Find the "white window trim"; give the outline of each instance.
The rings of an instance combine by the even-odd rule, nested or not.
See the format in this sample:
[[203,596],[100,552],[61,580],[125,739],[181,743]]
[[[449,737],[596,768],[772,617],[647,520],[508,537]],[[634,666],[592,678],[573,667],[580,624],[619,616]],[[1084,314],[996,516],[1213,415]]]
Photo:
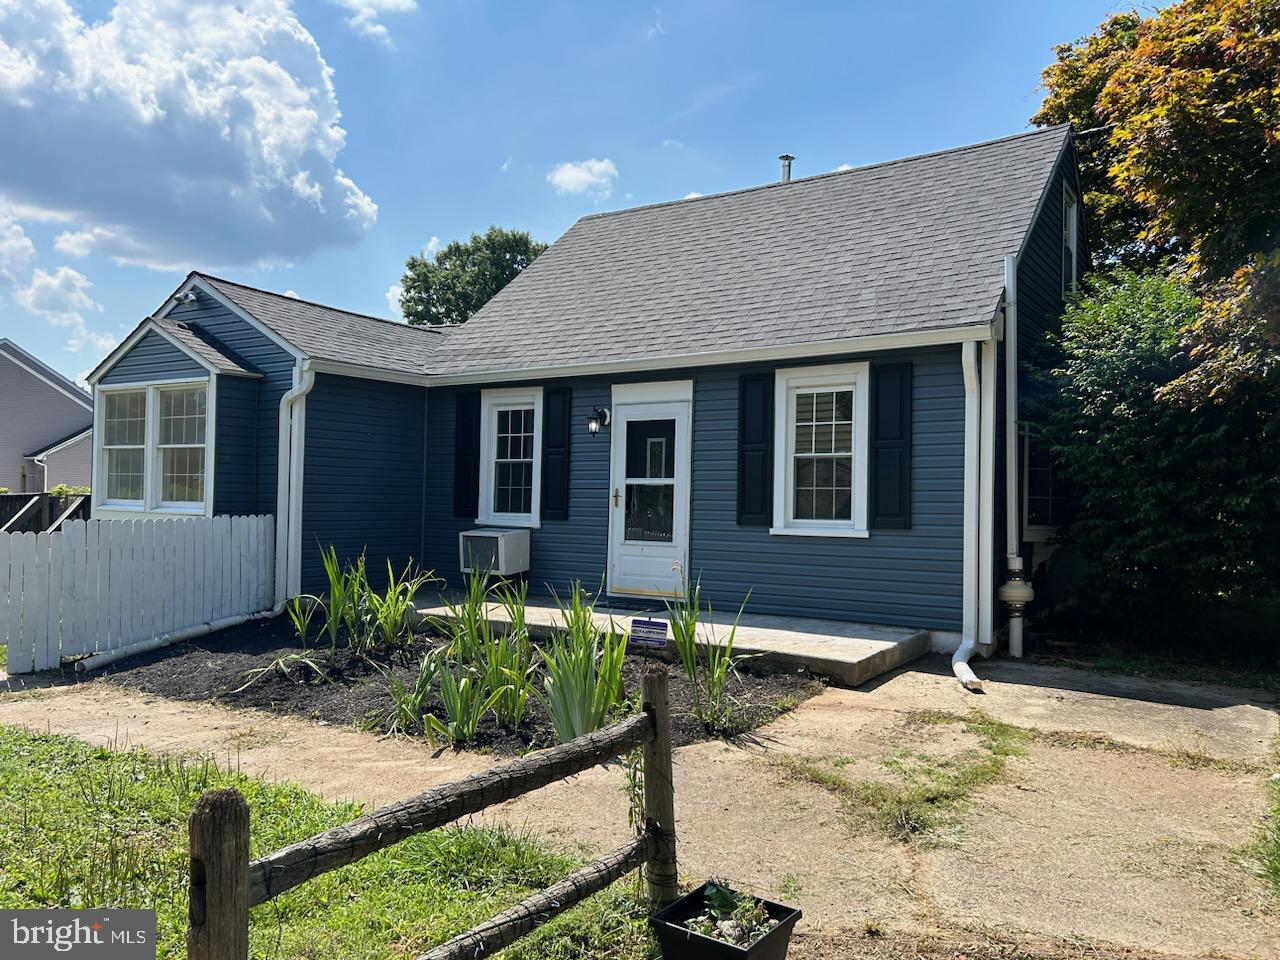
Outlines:
[[[540,527],[540,506],[542,451],[542,417],[543,387],[533,387],[485,390],[481,394],[481,431],[477,523],[485,525],[536,528]],[[529,407],[533,408],[533,434],[534,438],[531,501],[531,513],[500,513],[493,509],[493,491],[498,411],[505,409]]]
[[[216,423],[217,376],[210,376],[95,385],[93,475],[91,498],[93,516],[103,518],[139,518],[162,516],[213,516],[213,505]],[[160,477],[161,461],[158,442],[159,424],[159,392],[167,388],[206,385],[205,460],[205,485],[203,502],[166,503],[159,500],[161,485]],[[104,398],[108,393],[146,390],[146,411],[144,457],[144,499],[140,501],[111,501],[106,499],[105,406]]]
[[[771,535],[868,538],[869,439],[869,364],[865,362],[784,369],[775,371],[774,452],[774,508]],[[852,488],[852,521],[798,520],[792,516],[794,500],[794,475],[791,468],[794,452],[794,398],[797,391],[825,387],[851,387],[854,394]]]
[[[1079,264],[1079,202],[1075,193],[1068,184],[1063,183],[1062,210],[1064,232],[1069,232],[1069,243],[1072,253],[1072,274],[1070,278],[1063,277],[1064,282],[1062,286],[1064,300],[1076,289],[1080,273]],[[1066,218],[1070,215],[1070,221]]]

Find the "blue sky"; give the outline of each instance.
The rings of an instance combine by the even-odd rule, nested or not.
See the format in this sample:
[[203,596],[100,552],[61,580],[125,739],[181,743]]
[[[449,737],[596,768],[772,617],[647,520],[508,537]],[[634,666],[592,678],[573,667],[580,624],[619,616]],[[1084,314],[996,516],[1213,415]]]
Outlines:
[[408,255],[497,223],[551,242],[584,213],[754,185],[777,177],[779,152],[796,154],[796,177],[997,137],[1025,129],[1041,97],[1037,79],[1055,44],[1088,33],[1116,6],[1099,2],[844,2],[796,4],[707,0],[679,3],[446,0],[25,0],[0,10],[0,188],[0,335],[10,336],[70,376],[84,374],[193,268],[363,312],[392,316],[387,297]]

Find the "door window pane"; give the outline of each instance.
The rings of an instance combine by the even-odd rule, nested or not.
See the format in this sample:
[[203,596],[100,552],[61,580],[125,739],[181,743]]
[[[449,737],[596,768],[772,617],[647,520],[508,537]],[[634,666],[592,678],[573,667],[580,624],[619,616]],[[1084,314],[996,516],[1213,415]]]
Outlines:
[[655,484],[629,484],[627,488],[625,519],[625,539],[635,541],[671,542],[673,538],[674,516],[674,484],[667,483]]

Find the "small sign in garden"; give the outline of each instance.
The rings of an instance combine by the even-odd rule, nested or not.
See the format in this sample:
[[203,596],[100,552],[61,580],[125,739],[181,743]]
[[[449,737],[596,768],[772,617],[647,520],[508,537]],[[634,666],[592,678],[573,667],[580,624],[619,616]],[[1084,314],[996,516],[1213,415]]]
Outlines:
[[632,618],[628,641],[633,645],[651,648],[664,649],[667,643],[667,625],[666,621],[638,618]]

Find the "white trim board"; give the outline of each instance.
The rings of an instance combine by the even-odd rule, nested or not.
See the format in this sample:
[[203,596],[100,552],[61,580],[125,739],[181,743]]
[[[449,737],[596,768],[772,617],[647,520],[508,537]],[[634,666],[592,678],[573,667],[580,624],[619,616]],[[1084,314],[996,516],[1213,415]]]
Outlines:
[[[476,523],[480,525],[536,529],[540,527],[543,409],[543,390],[541,386],[487,390],[481,391],[481,431],[477,510]],[[530,513],[498,513],[493,507],[498,412],[505,409],[523,409],[531,406],[533,414],[533,444]]]
[[305,353],[268,326],[237,305],[215,289],[197,274],[193,273],[165,302],[154,316],[165,318],[178,304],[179,299],[193,288],[197,287],[235,315],[247,323],[297,360],[306,359]]

